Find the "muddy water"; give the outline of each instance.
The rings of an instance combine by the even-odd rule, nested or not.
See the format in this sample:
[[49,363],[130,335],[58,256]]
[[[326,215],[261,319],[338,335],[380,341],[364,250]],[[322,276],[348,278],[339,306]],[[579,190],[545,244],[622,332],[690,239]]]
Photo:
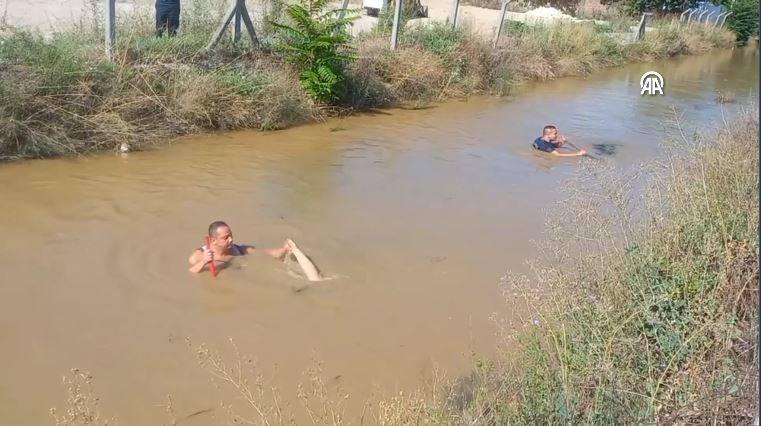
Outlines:
[[[320,359],[329,383],[341,385],[351,396],[347,406],[355,414],[368,396],[415,388],[439,367],[454,375],[467,371],[470,350],[489,355],[495,339],[488,315],[503,308],[496,285],[506,269],[525,271],[524,260],[538,255],[530,241],[541,237],[547,208],[562,194],[560,182],[577,168],[579,160],[550,158],[531,151],[530,142],[546,122],[555,123],[579,145],[597,146],[599,154],[620,167],[631,167],[658,157],[664,132],[675,134],[673,107],[691,130],[721,125],[716,90],[735,95],[739,103],[724,105],[727,117],[758,95],[758,57],[755,48],[603,71],[587,79],[566,79],[530,87],[510,99],[483,98],[434,106],[423,110],[394,110],[272,133],[244,132],[189,138],[167,147],[122,158],[109,154],[91,158],[27,162],[0,166],[3,207],[0,211],[0,233],[5,240],[0,277],[0,417],[4,424],[41,424],[48,420],[48,408],[64,406],[65,394],[59,378],[72,366],[91,370],[104,415],[117,416],[122,424],[157,424],[170,422],[164,406],[169,393],[180,416],[218,406],[219,399],[234,400],[211,385],[184,339],[232,352],[227,340],[233,338],[242,353],[254,355],[266,378],[292,403],[304,370]],[[200,244],[207,223],[218,218],[230,222],[237,242],[275,247],[291,236],[331,279],[298,292],[306,284],[275,260],[256,255],[240,259],[216,279],[187,273],[186,255]],[[653,68],[666,79],[666,97],[640,97],[639,76]],[[198,425],[223,422],[219,410],[193,417]]]

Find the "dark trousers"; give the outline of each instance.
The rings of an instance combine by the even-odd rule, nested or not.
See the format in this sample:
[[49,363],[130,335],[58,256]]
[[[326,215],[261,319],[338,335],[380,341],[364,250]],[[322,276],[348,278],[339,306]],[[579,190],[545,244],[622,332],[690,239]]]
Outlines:
[[178,0],[175,4],[158,1],[156,3],[156,26],[157,36],[161,37],[164,33],[166,31],[169,36],[174,36],[179,28],[180,22],[180,4]]

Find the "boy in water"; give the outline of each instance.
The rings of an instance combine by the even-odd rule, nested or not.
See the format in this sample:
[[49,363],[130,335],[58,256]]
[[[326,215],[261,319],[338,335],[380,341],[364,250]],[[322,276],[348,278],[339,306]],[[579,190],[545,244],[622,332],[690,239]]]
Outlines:
[[562,147],[566,142],[566,138],[561,135],[559,135],[556,126],[548,125],[543,128],[542,135],[533,142],[533,147],[538,150],[550,153],[557,156],[570,157],[587,155],[587,151],[582,149],[575,152],[559,152],[558,148]]

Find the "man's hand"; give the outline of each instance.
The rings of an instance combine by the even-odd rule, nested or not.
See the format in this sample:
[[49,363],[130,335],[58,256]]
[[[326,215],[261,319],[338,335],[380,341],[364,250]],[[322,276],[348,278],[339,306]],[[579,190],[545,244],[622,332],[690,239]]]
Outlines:
[[207,248],[203,250],[202,256],[198,260],[198,251],[194,251],[189,260],[190,265],[189,271],[193,273],[200,273],[204,268],[208,264],[212,262],[213,256],[213,252]]
[[291,252],[290,244],[290,240],[286,240],[281,248],[273,249],[265,249],[265,252],[274,258],[282,260],[285,256]]
[[562,145],[561,146],[567,142],[567,140],[564,136],[560,135],[559,137],[558,135],[557,141],[558,145]]
[[204,252],[202,260],[204,266],[205,265],[213,261],[213,253],[210,249],[207,248],[203,250],[205,251]]

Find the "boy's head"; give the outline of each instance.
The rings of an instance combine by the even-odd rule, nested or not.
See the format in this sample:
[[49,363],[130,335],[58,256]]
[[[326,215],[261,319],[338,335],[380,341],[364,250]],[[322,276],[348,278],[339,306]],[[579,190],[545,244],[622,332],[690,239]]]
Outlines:
[[550,141],[555,141],[557,138],[557,127],[553,125],[547,125],[543,128],[542,133],[542,137]]

